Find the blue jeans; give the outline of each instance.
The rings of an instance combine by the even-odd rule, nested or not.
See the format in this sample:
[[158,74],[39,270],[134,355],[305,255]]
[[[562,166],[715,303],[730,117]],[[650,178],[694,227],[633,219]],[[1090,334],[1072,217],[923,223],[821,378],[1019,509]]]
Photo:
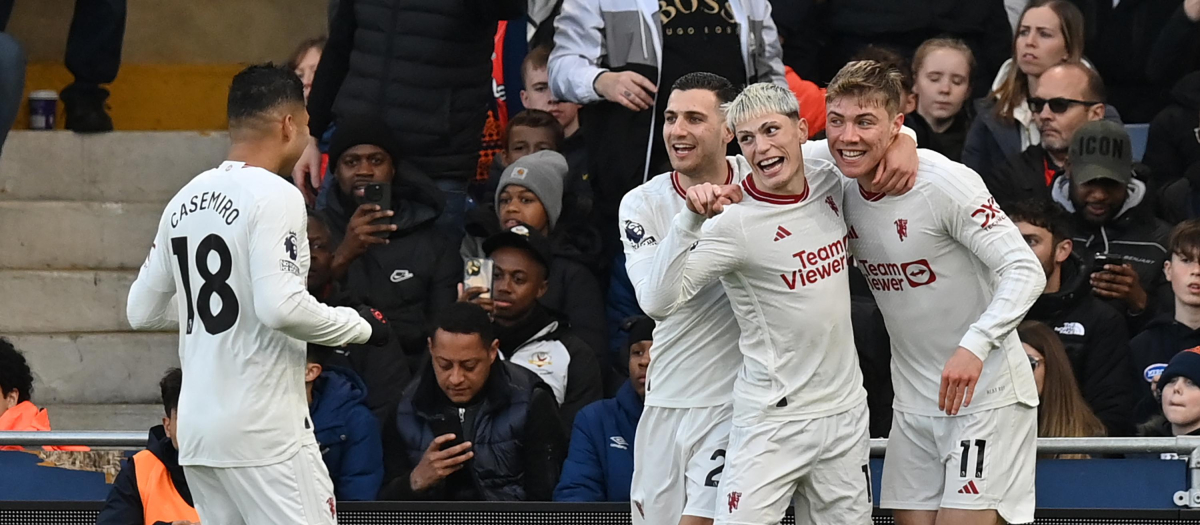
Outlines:
[[0,151],[1,153],[8,132],[12,127],[16,118],[23,94],[26,62],[22,49],[16,40],[6,33],[0,32]]

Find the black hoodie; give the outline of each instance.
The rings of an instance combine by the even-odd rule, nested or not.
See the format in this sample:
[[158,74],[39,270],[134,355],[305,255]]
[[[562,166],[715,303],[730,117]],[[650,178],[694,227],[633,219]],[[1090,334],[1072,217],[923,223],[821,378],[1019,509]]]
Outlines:
[[[115,480],[97,519],[97,525],[141,525],[145,523],[142,498],[139,492],[134,460],[130,458],[125,461]],[[178,462],[178,452],[166,434],[163,425],[150,428],[147,448],[167,469],[174,487],[184,501],[194,507],[194,503],[182,468]],[[154,525],[170,525],[163,522],[158,522]]]
[[1056,331],[1063,344],[1082,394],[1094,413],[1104,424],[1109,436],[1129,436],[1134,432],[1132,409],[1136,398],[1134,377],[1129,359],[1129,337],[1124,318],[1119,312],[1093,295],[1088,280],[1090,272],[1077,255],[1073,254],[1062,264],[1061,286],[1059,292],[1043,294],[1035,303],[1025,318],[1042,322]]
[[[350,264],[341,284],[344,290],[359,302],[375,307],[387,316],[394,335],[409,356],[425,351],[425,324],[434,314],[457,299],[457,286],[462,278],[462,260],[458,255],[457,244],[434,226],[444,207],[443,197],[432,181],[401,161],[392,184],[392,208],[395,214],[389,221],[398,228],[389,235],[388,244],[374,245]],[[331,232],[339,244],[346,234],[350,219],[357,207],[352,197],[344,194],[336,183],[332,188],[327,211]]]
[[1138,383],[1139,400],[1135,408],[1135,417],[1138,422],[1143,422],[1156,415],[1161,415],[1161,404],[1154,398],[1150,387],[1149,372],[1155,371],[1160,372],[1178,352],[1200,346],[1200,330],[1195,330],[1177,321],[1171,316],[1163,315],[1151,322],[1143,332],[1132,339],[1130,343],[1132,364],[1135,372],[1143,377]]

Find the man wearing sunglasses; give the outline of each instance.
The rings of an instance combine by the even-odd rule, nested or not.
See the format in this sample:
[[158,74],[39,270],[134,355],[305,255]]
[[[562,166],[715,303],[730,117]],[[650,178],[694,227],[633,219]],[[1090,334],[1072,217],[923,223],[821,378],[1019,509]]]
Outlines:
[[1040,142],[1030,146],[1021,153],[1010,157],[1006,163],[989,173],[981,173],[988,188],[1001,206],[1031,198],[1049,199],[1052,182],[1064,172],[1071,140],[1075,132],[1085,123],[1103,119],[1105,115],[1105,88],[1102,80],[1096,72],[1086,65],[1079,63],[1066,63],[1049,68],[1031,89],[1031,96],[1026,100],[1040,131]]

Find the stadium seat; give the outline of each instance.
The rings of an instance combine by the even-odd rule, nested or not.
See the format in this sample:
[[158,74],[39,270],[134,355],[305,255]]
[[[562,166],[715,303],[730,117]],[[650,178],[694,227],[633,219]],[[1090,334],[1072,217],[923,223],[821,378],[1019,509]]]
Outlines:
[[1132,141],[1132,154],[1134,162],[1140,162],[1144,154],[1146,148],[1149,126],[1149,124],[1125,124],[1124,127],[1129,134]]

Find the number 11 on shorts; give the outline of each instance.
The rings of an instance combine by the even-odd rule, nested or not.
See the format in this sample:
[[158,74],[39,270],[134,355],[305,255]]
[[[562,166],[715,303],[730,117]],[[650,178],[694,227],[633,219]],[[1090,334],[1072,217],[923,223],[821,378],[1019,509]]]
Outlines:
[[[982,479],[985,459],[986,440],[976,439],[974,443],[975,452],[974,473],[973,479]],[[969,479],[968,472],[970,464],[969,458],[972,444],[972,440],[962,440],[960,443],[961,449],[960,470],[959,477],[962,479]]]

